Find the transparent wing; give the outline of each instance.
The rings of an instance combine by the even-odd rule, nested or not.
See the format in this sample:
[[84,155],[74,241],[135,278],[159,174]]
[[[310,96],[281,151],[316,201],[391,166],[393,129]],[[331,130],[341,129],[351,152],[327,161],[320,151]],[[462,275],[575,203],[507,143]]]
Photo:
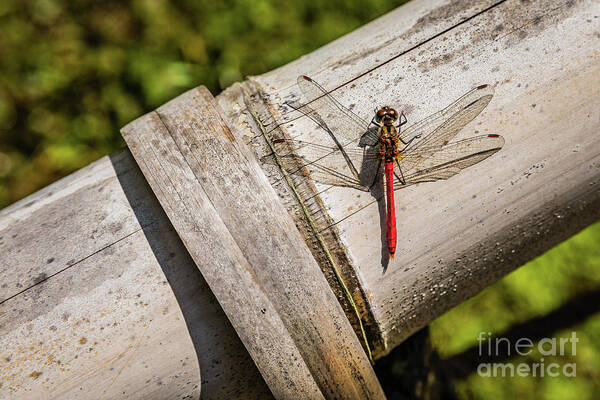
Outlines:
[[[309,117],[327,132],[330,139],[325,139],[318,144],[300,140],[284,139],[274,140],[279,161],[289,174],[309,173],[313,180],[324,184],[352,187],[366,191],[377,180],[381,162],[377,147],[378,133],[376,129],[366,130],[369,124],[341,104],[315,81],[305,76],[299,76],[298,83],[307,100],[306,104],[288,103],[298,111]],[[416,183],[447,179],[464,169],[488,157],[500,149],[505,141],[497,135],[485,135],[449,144],[448,143],[465,125],[471,121],[487,106],[493,95],[493,89],[487,85],[482,85],[469,92],[442,110],[411,126],[401,133],[403,138],[422,137],[403,150],[396,168],[396,176],[403,177],[404,184],[397,178],[396,188]],[[275,163],[275,156],[262,158],[266,163]]]
[[335,98],[316,82],[309,77],[302,75],[298,77],[297,82],[303,93],[306,100],[305,104],[287,103],[292,107],[310,118],[328,132],[342,138],[344,143],[348,142],[359,141],[368,128],[369,123],[338,102]]
[[[423,182],[429,182],[448,179],[457,174],[464,169],[481,161],[492,155],[501,149],[504,144],[504,139],[498,135],[482,135],[452,143],[444,146],[436,152],[429,154],[429,149],[424,149],[423,153],[427,153],[426,160],[411,171],[406,171],[402,168],[405,182],[404,186],[397,178],[396,189],[405,186]],[[397,165],[396,172],[398,176],[401,176]],[[419,158],[418,150],[414,158]],[[398,164],[402,167],[404,159]]]
[[[422,146],[431,146],[437,143],[445,144],[467,123],[473,119],[487,106],[493,95],[493,88],[489,85],[481,85],[470,91],[445,108],[408,127],[401,132],[401,138],[406,139],[421,135],[421,139],[415,142],[413,147]],[[447,125],[445,135],[438,131],[444,125],[446,125],[453,120],[457,130],[449,130]]]
[[374,147],[364,148],[359,148],[355,146],[348,146],[340,147],[334,144],[330,145],[317,144],[304,141],[287,139],[288,140],[279,140],[275,142],[277,158],[273,155],[261,158],[263,162],[274,164],[281,163],[289,174],[303,174],[307,171],[314,181],[331,185],[352,187],[366,191],[374,179],[368,179],[371,175],[375,174],[380,162],[377,151]]
[[414,154],[419,156],[406,157],[402,165],[403,170],[408,174],[425,162],[428,158],[438,151],[450,141],[463,127],[474,119],[487,105],[490,101],[493,95],[493,89],[488,85],[482,85],[472,90],[444,109],[434,114],[422,121],[406,129],[402,134],[407,137],[413,137],[416,135],[421,135],[420,140],[416,141],[405,150],[406,156]]
[[367,131],[369,124],[340,103],[321,86],[310,78],[306,76],[299,76],[297,82],[303,93],[306,103],[288,102],[290,106],[310,118],[328,133],[329,138],[325,138],[319,143],[331,143],[331,146],[316,144],[294,140],[284,140],[289,146],[283,146],[280,161],[287,170],[293,173],[302,173],[307,170],[315,181],[326,184],[356,187],[364,190],[362,171],[368,170],[370,162],[379,162],[375,158],[369,155],[370,150],[358,148],[362,137],[368,143],[377,143],[377,132]]
[[[281,163],[289,174],[303,174],[306,170],[316,182],[330,185],[352,187],[362,190],[367,190],[376,180],[380,171],[381,158],[376,147],[356,148],[347,147],[342,149],[336,146],[321,145],[297,140],[288,140],[285,150],[282,146],[277,152]],[[482,135],[445,145],[441,148],[437,146],[416,149],[401,155],[400,161],[395,166],[395,188],[398,189],[412,184],[447,179],[457,174],[462,170],[481,161],[503,148],[504,140],[500,135]],[[263,157],[263,162],[276,164],[274,156]],[[348,168],[348,160],[356,167],[356,173],[352,173]],[[404,168],[408,163],[418,165],[411,170]],[[403,176],[404,182],[400,180]]]

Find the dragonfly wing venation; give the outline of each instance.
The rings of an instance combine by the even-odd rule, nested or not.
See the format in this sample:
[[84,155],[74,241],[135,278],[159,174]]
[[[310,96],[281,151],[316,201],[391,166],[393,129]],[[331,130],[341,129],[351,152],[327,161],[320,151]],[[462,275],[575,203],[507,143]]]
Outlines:
[[[438,151],[428,157],[426,161],[411,171],[403,171],[406,185],[425,182],[429,182],[448,179],[468,167],[478,163],[500,150],[503,146],[505,140],[500,136],[496,136],[482,135],[452,143],[443,147]],[[402,185],[399,181],[399,189]]]
[[362,135],[367,131],[369,123],[364,120],[340,103],[315,81],[305,76],[300,76],[297,81],[307,101],[304,105],[299,105],[296,103],[289,104],[300,112],[306,115],[327,131],[345,139],[344,142],[353,141],[359,141]]
[[[491,99],[492,95],[488,94],[473,100],[471,96],[467,97],[468,104],[451,115],[437,126],[433,131],[425,136],[414,145],[409,147],[405,152],[407,156],[403,161],[402,168],[407,171],[411,171],[424,162],[430,157],[437,152],[453,138],[454,138],[463,127],[474,119],[487,105]],[[453,106],[451,110],[455,111],[457,107]],[[475,94],[480,94],[476,91]]]
[[369,188],[361,184],[360,180],[348,175],[335,170],[330,169],[322,165],[312,163],[314,164],[308,164],[306,168],[312,179],[316,182],[327,185],[350,187],[366,191]]
[[422,138],[414,143],[415,147],[421,144],[427,146],[431,145],[432,138],[436,137],[435,133],[441,125],[451,118],[457,117],[467,109],[478,110],[471,119],[477,116],[490,101],[494,92],[493,87],[489,85],[481,85],[465,94],[445,108],[404,129],[401,133],[401,137],[406,140],[416,136],[421,136]]
[[303,174],[308,173],[315,182],[331,185],[353,187],[363,190],[369,189],[371,171],[377,168],[378,158],[373,148],[359,148],[355,146],[348,146],[341,148],[335,145],[322,145],[299,140],[289,139],[276,144],[278,157],[274,155],[263,157],[262,161],[269,164],[277,164],[277,158],[284,169],[290,174]]
[[[328,138],[319,139],[318,144],[305,141],[288,139],[277,141],[276,152],[279,156],[279,163],[291,174],[309,174],[314,181],[324,184],[351,187],[367,190],[376,182],[380,174],[381,159],[377,145],[379,138],[377,127],[367,129],[369,124],[341,104],[318,84],[308,77],[299,76],[298,83],[307,101],[304,105],[296,102],[287,103],[310,118],[328,133]],[[416,183],[448,179],[462,170],[487,158],[502,147],[504,140],[497,135],[484,135],[448,144],[462,128],[476,117],[485,108],[492,98],[493,90],[492,86],[482,85],[464,95],[444,109],[413,125],[401,133],[402,138],[410,138],[419,135],[421,140],[416,140],[400,153],[400,160],[396,168],[396,176],[403,179],[396,179],[396,189]]]
[[331,135],[333,134],[329,127],[321,117],[319,113],[312,108],[309,104],[305,103],[301,103],[298,101],[288,101],[287,104],[296,110],[300,112],[312,120],[323,129]]

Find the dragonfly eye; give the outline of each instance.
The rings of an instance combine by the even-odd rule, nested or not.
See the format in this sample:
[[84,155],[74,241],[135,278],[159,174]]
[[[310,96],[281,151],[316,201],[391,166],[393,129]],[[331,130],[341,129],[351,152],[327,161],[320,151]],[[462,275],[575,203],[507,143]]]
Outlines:
[[377,121],[380,121],[386,116],[387,112],[386,107],[379,109],[376,114],[376,117]]

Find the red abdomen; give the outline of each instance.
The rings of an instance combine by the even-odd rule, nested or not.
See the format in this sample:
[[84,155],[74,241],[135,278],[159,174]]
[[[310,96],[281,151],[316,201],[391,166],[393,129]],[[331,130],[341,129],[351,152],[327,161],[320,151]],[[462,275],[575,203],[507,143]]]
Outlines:
[[393,161],[386,161],[385,164],[386,190],[386,204],[387,208],[386,225],[386,237],[390,259],[391,257],[393,260],[396,249],[396,223],[394,199],[394,189],[393,185],[394,177],[394,166]]

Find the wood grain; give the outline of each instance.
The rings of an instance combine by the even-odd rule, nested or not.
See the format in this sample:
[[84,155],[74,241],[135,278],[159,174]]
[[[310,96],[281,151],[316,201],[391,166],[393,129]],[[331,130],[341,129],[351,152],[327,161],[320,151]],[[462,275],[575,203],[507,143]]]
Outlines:
[[[506,146],[493,157],[445,182],[426,184],[396,192],[399,239],[396,262],[384,268],[381,255],[381,217],[370,196],[357,197],[346,189],[326,190],[317,196],[310,211],[335,224],[322,232],[354,288],[375,352],[378,358],[440,314],[599,217],[600,50],[597,30],[600,5],[597,1],[452,1],[416,0],[284,67],[230,88],[217,98],[236,139],[245,142],[260,156],[264,150],[260,129],[247,111],[242,90],[256,95],[252,102],[265,124],[294,123],[282,128],[293,135],[315,132],[315,125],[279,108],[287,99],[303,100],[294,80],[300,73],[313,76],[347,106],[369,120],[372,108],[385,103],[406,111],[410,124],[438,110],[475,85],[486,82],[495,86],[495,95],[487,109],[460,134],[464,137],[487,131],[505,136]],[[112,398],[145,398],[198,397],[201,379],[202,398],[268,398],[272,396],[253,362],[127,150],[104,158],[0,212],[0,398],[89,398],[99,394]],[[307,233],[295,200],[273,166],[263,166],[278,196],[302,232]],[[212,216],[218,210],[220,231],[233,238],[231,225],[244,225],[244,214],[226,212],[222,195],[212,189],[201,196],[213,195]],[[249,242],[235,238],[238,248],[226,255],[252,266],[245,278],[270,273],[251,264],[264,255],[248,252]],[[317,242],[306,236],[309,247],[321,262]],[[295,275],[294,265],[284,264],[286,274]],[[271,301],[269,310],[280,312],[281,305]],[[201,153],[214,160],[220,153]],[[188,169],[208,168],[199,162]],[[206,180],[207,187],[224,185]],[[291,282],[289,295],[297,295]]]
[[243,144],[238,143],[222,119],[217,105],[208,90],[201,87],[188,92],[123,128],[124,137],[135,158],[189,252],[219,301],[276,398],[384,398],[383,394],[370,364],[341,308],[304,242],[253,158]]
[[[295,62],[230,89],[220,96],[221,104],[259,159],[269,154],[258,125],[284,136],[307,140],[326,136],[316,124],[283,103],[304,100],[294,80],[303,73],[324,85],[340,101],[369,122],[374,108],[385,104],[406,112],[409,125],[442,108],[476,85],[488,83],[495,87],[495,95],[485,111],[458,135],[457,140],[483,133],[498,133],[507,140],[502,151],[446,181],[422,184],[397,191],[396,201],[399,242],[395,262],[388,263],[384,245],[383,203],[375,201],[374,195],[347,188],[322,185],[308,181],[301,186],[317,220],[322,220],[321,235],[330,232],[329,251],[344,253],[360,287],[355,293],[357,303],[364,298],[363,320],[374,325],[368,329],[375,356],[380,357],[437,316],[570,235],[598,219],[600,159],[600,48],[597,36],[598,1],[505,1],[489,2],[412,2]],[[299,226],[303,224],[292,194],[276,166],[266,162],[263,167]],[[255,119],[246,109],[248,104],[260,115]],[[398,20],[400,30],[386,30]],[[314,237],[307,233],[307,243],[314,243]],[[248,103],[244,91],[253,96]]]
[[268,399],[272,396],[235,332],[174,230],[128,151],[120,151],[93,164],[0,212],[0,260],[4,298],[0,305],[0,397],[4,399],[88,399],[92,397],[137,399],[186,397],[195,398],[211,399],[235,398]]

